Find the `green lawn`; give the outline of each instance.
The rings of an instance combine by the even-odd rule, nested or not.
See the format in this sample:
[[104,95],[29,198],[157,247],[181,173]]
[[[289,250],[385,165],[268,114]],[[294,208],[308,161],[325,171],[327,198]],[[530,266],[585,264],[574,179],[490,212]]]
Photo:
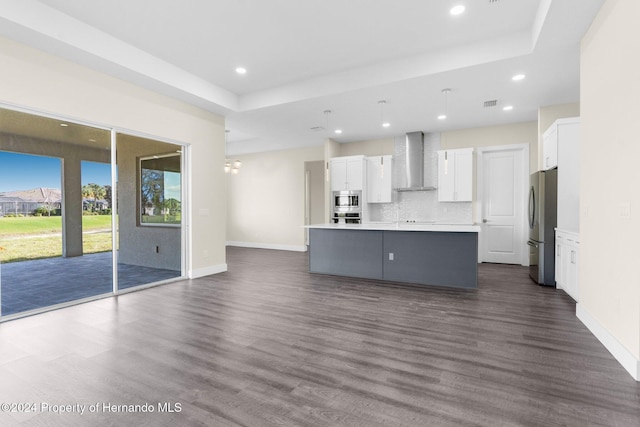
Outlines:
[[[0,240],[5,237],[56,233],[60,233],[62,228],[61,216],[54,216],[50,217],[0,217]],[[111,215],[88,215],[83,217],[83,231],[88,231],[111,228]]]
[[[62,256],[61,217],[19,217],[17,218],[0,218],[0,258],[0,262],[5,263],[44,258],[57,257]],[[112,247],[111,242],[111,215],[99,215],[95,216],[83,216],[83,253],[92,253],[110,251]],[[94,232],[99,230],[109,230],[104,232]]]
[[0,240],[4,237],[11,236],[25,235],[40,234],[57,233],[61,232],[61,217],[8,217],[0,218]]
[[83,231],[89,231],[103,229],[111,229],[111,215],[88,215],[83,217],[82,223],[83,223]]
[[175,225],[181,223],[181,213],[177,213],[176,215],[143,215],[141,219],[143,224],[160,224]]

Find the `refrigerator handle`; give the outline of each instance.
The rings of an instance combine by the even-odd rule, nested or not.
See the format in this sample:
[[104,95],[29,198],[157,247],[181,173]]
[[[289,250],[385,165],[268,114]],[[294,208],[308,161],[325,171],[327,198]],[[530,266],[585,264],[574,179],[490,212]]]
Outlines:
[[532,185],[530,189],[529,200],[529,204],[528,208],[529,214],[529,225],[532,230],[534,228],[535,220],[535,195],[534,188]]

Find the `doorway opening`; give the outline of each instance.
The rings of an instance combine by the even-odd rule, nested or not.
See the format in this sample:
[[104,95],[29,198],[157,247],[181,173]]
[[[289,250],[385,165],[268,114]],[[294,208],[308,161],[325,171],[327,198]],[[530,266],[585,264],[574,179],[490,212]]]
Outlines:
[[[325,196],[324,161],[307,161],[305,164],[305,212],[304,225],[320,224],[324,222],[325,218]],[[305,245],[309,245],[308,236],[308,229],[305,229]]]

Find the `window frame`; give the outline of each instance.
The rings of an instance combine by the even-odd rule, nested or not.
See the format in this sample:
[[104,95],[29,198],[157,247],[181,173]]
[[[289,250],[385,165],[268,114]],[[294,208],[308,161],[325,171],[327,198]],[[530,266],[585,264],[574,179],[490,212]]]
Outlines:
[[175,157],[179,157],[180,173],[180,198],[182,199],[183,187],[183,161],[181,152],[177,152],[173,153],[169,153],[137,157],[137,168],[138,166],[137,176],[138,180],[137,185],[137,190],[138,194],[137,201],[138,204],[137,225],[143,227],[181,228],[183,222],[182,213],[182,200],[180,202],[180,222],[175,223],[163,222],[159,223],[143,222],[144,203],[142,199],[143,161],[148,160],[157,160],[162,158]]

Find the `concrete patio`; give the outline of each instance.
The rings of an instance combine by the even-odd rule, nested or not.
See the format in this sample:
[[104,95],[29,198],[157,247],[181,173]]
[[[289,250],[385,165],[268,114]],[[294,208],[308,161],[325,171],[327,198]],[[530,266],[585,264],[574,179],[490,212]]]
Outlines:
[[[4,264],[0,266],[0,296],[3,316],[14,314],[112,292],[112,252],[104,252],[68,258],[61,257]],[[118,279],[119,289],[126,289],[174,278],[180,277],[180,271],[147,267],[118,263]]]

